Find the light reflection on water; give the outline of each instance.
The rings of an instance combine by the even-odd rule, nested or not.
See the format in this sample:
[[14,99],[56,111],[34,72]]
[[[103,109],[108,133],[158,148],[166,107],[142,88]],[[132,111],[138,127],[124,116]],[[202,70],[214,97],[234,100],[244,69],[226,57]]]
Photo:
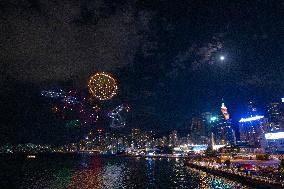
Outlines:
[[95,157],[90,159],[90,163],[88,164],[83,164],[84,166],[80,168],[81,169],[77,171],[72,175],[69,185],[68,183],[68,188],[121,188],[122,186],[122,179],[124,167],[124,165],[122,162],[120,165],[112,164],[107,164],[103,166],[102,160],[102,156],[97,156]]
[[74,189],[100,189],[107,188],[111,189],[116,188],[200,188],[217,188],[224,189],[231,188],[233,189],[248,188],[235,182],[208,174],[207,173],[190,168],[184,165],[183,160],[175,159],[151,159],[108,156],[92,155],[94,156],[85,155],[80,157],[68,159],[48,160],[49,159],[26,161],[23,165],[21,169],[23,176],[19,182],[19,188],[34,188],[59,189],[63,188]]

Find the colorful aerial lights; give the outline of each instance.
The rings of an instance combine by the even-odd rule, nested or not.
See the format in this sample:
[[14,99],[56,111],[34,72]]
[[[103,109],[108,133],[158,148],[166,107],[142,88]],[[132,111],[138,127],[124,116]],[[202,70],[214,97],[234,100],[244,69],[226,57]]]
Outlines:
[[80,127],[80,123],[81,124],[79,120],[78,119],[76,120],[72,120],[66,123],[66,127],[69,128],[76,128]]
[[110,127],[115,128],[120,128],[125,126],[125,121],[121,115],[119,114],[123,111],[124,107],[125,106],[121,105],[112,110],[108,113],[108,118],[109,116],[112,120],[111,125],[110,123]]
[[41,94],[42,96],[54,99],[59,99],[69,104],[75,104],[79,103],[77,98],[71,95],[71,92],[73,91],[69,91],[68,96],[61,88],[59,91],[45,90],[41,91]]
[[103,72],[99,72],[101,73],[96,73],[96,74],[90,77],[88,85],[90,93],[96,98],[100,100],[108,100],[112,98],[116,93],[118,88],[116,80],[108,74]]
[[256,116],[252,117],[246,118],[240,118],[242,119],[238,121],[240,122],[249,122],[258,120],[264,118],[264,116]]
[[41,91],[41,95],[46,97],[53,98],[62,98],[64,95],[64,91],[60,89],[59,91],[45,90]]

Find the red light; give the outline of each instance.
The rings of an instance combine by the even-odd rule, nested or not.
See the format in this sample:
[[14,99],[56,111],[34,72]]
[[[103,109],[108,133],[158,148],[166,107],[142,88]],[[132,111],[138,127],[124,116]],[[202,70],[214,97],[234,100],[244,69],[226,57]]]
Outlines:
[[103,129],[99,128],[98,127],[97,132],[103,132]]

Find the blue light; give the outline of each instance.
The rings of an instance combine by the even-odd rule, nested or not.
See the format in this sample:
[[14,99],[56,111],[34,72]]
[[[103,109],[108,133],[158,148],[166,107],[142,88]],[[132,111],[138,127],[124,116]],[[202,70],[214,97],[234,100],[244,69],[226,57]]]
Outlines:
[[284,102],[284,97],[281,98],[282,102]]
[[266,139],[275,140],[280,139],[284,139],[284,132],[279,132],[275,133],[266,133],[265,136]]
[[264,118],[264,116],[255,116],[254,117],[244,118],[240,118],[242,119],[238,122],[249,122],[258,120]]
[[216,121],[217,117],[211,117],[210,121],[211,120],[212,121]]

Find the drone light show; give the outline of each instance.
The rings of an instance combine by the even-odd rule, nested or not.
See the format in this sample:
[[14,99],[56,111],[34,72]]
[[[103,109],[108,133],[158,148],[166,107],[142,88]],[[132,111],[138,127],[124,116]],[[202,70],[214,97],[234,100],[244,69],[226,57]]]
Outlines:
[[77,98],[76,97],[72,95],[72,91],[67,92],[67,93],[61,89],[59,91],[47,90],[45,90],[41,91],[41,96],[42,96],[53,99],[59,99],[63,102],[67,103],[68,104],[77,104],[79,103]]
[[64,91],[60,89],[59,91],[45,90],[41,91],[41,95],[46,97],[53,98],[63,98],[65,93]]
[[125,121],[121,114],[120,113],[126,108],[122,105],[119,106],[112,110],[108,113],[108,118],[109,116],[112,120],[111,125],[110,123],[110,127],[115,128],[120,128],[125,126]]
[[108,100],[115,96],[118,88],[116,80],[108,74],[103,72],[99,72],[101,73],[96,73],[96,74],[90,77],[88,85],[90,93],[96,98],[100,100]]

